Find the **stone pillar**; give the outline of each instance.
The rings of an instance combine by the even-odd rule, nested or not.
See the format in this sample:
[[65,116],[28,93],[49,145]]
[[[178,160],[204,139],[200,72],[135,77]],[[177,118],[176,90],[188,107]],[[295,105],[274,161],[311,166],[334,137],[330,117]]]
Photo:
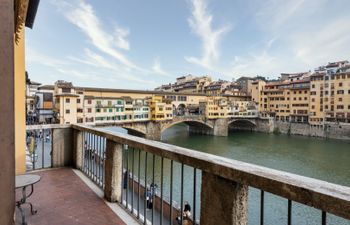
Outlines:
[[78,130],[74,130],[74,156],[73,154],[74,160],[74,165],[76,169],[81,169],[83,164],[83,150],[84,146],[83,139],[83,132]]
[[[0,151],[0,157],[1,161],[0,166],[0,191],[1,195],[0,214],[0,224],[14,224],[15,196],[15,128],[15,99],[14,61],[14,0],[2,0],[0,3],[0,31],[1,35],[0,48],[0,96],[2,97],[0,101],[0,140],[1,144]],[[16,143],[17,144],[24,148],[25,143]],[[26,132],[23,130],[17,130],[17,132]]]
[[146,125],[146,133],[145,137],[146,139],[160,141],[161,139],[161,122],[148,121]]
[[228,120],[223,118],[219,119],[216,119],[214,125],[213,135],[216,136],[228,136]]
[[121,202],[122,190],[122,176],[123,178],[122,169],[122,157],[123,151],[122,153],[123,148],[122,144],[119,144],[107,139],[106,150],[105,173],[105,185],[104,194],[106,199],[111,202]]
[[74,158],[73,151],[74,144],[73,137],[73,129],[71,128],[59,128],[57,129],[53,129],[52,132],[52,166],[55,167],[63,167],[72,166],[73,164],[73,156]]
[[235,182],[226,179],[203,171],[202,174],[201,209],[201,213],[200,217],[201,225],[210,225],[214,224],[227,225],[243,225],[247,224],[248,204],[248,186],[239,184]]

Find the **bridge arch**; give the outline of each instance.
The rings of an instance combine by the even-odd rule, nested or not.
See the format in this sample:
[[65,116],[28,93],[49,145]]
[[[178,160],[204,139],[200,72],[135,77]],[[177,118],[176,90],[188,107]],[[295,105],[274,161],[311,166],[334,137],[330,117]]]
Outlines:
[[143,130],[130,126],[120,126],[124,129],[127,130],[128,134],[140,137],[146,137],[146,132],[147,131]]
[[161,131],[162,133],[166,130],[177,124],[184,123],[191,127],[197,127],[199,129],[207,130],[209,131],[213,129],[214,128],[213,125],[212,125],[200,120],[176,120],[178,121],[173,121],[169,123],[164,124],[162,127]]
[[257,127],[255,120],[245,119],[233,119],[229,121],[228,124],[229,130],[231,128],[235,129],[234,128],[242,130],[251,130]]

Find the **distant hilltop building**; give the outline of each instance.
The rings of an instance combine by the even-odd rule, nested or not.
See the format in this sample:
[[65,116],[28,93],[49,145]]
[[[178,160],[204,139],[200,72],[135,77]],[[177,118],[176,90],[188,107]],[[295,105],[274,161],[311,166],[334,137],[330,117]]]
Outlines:
[[187,75],[176,78],[176,82],[162,85],[154,89],[156,91],[172,92],[187,93],[196,93],[205,94],[211,96],[229,95],[242,96],[249,96],[251,91],[250,87],[252,81],[256,79],[256,78],[243,77],[239,78],[236,82],[232,82],[223,80],[213,81],[210,76],[202,76],[198,77],[191,75]]

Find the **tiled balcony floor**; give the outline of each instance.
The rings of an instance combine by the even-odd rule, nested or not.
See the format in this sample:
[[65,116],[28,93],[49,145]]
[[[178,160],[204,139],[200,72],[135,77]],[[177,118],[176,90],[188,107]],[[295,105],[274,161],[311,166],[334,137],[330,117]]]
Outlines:
[[[29,206],[25,205],[23,207],[25,211],[28,225],[34,224],[37,225],[79,225],[93,224],[104,225],[112,224],[114,225],[125,224],[105,203],[102,199],[95,194],[70,168],[63,168],[61,169],[56,169],[41,171],[34,173],[41,176],[41,181],[34,186],[34,194],[27,200],[34,205],[34,208],[38,210],[37,214],[31,215]],[[21,224],[20,210],[16,209],[16,224]],[[16,199],[20,198],[21,190],[17,190]]]

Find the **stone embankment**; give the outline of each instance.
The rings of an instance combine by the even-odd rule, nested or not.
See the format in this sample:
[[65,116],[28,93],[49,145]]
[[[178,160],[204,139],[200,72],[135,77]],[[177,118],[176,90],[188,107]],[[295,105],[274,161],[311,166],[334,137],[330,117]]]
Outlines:
[[248,130],[267,133],[278,133],[292,135],[298,135],[314,137],[334,139],[345,140],[350,140],[350,124],[344,123],[328,123],[323,126],[319,126],[311,125],[307,123],[296,123],[276,121],[272,119],[260,119],[262,118],[256,120],[256,126],[252,127],[242,126],[236,125],[229,128],[231,129],[244,130]]

